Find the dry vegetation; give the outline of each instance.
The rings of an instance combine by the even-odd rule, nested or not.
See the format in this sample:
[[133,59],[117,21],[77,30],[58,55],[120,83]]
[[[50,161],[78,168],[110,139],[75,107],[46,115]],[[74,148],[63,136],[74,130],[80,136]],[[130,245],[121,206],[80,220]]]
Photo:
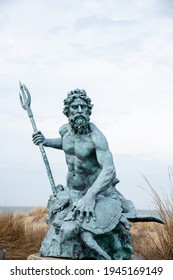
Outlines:
[[0,214],[0,247],[6,248],[6,259],[11,260],[24,260],[28,258],[26,257],[34,252],[38,252],[42,241],[48,229],[46,222],[46,211],[43,207],[39,207],[30,211],[28,214],[23,213],[19,213],[15,214],[5,211]]
[[[46,209],[41,207],[31,210],[28,214],[22,213],[13,214],[8,212],[4,212],[0,214],[0,247],[6,248],[6,259],[14,260],[17,259],[27,259],[27,256],[35,252],[39,252],[40,245],[48,229],[46,222]],[[165,225],[154,223],[133,223],[131,230],[131,242],[136,254],[144,256],[147,259],[154,260],[152,259],[173,260],[173,191],[163,202],[158,195],[151,186],[150,186],[156,206],[161,218],[166,222]]]
[[146,180],[150,188],[153,198],[154,204],[155,202],[155,207],[161,218],[165,223],[164,225],[156,223],[143,223],[133,224],[131,230],[131,242],[136,253],[143,256],[149,260],[173,260],[173,186],[172,182],[173,174],[172,169],[169,169],[170,189],[170,194],[166,196],[165,200],[161,199],[155,190],[151,185],[147,179]]

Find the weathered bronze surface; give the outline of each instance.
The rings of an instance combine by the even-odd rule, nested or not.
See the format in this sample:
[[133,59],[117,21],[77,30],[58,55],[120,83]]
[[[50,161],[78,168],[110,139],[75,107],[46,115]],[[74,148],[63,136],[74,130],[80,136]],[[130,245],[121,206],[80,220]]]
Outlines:
[[90,120],[92,109],[91,99],[87,95],[85,90],[76,89],[69,92],[67,97],[64,101],[64,108],[63,113],[68,117],[68,123],[64,124],[59,130],[60,137],[53,139],[45,138],[43,134],[37,130],[30,107],[30,102],[27,102],[28,89],[24,86],[20,85],[22,93],[21,100],[22,105],[27,111],[32,123],[34,129],[33,140],[34,144],[39,145],[44,161],[46,156],[43,146],[65,151],[64,152],[68,169],[66,185],[61,185],[55,186],[49,165],[47,159],[45,164],[50,181],[53,193],[49,198],[47,207],[48,213],[48,217],[47,222],[50,226],[48,233],[42,243],[40,250],[40,256],[77,259],[130,259],[133,253],[133,249],[130,244],[130,222],[140,221],[140,217],[137,217],[135,208],[132,202],[125,199],[123,195],[117,190],[116,185],[119,181],[116,176],[116,172],[112,156],[106,138],[100,130]]

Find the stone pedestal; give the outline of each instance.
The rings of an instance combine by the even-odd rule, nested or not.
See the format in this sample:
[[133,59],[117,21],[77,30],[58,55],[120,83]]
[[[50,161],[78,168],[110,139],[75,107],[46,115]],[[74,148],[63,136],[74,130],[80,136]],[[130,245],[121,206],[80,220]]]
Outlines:
[[132,255],[130,259],[131,260],[144,260],[146,259],[142,256],[138,255]]
[[33,254],[28,256],[27,260],[61,260],[64,258],[60,258],[48,257],[43,257],[39,255],[41,254],[37,253],[35,253]]
[[[27,259],[28,260],[65,260],[65,258],[60,258],[48,257],[44,257],[40,256],[40,254],[38,253],[34,253],[36,254],[29,255]],[[146,259],[142,256],[134,255],[132,255],[130,259],[131,260],[144,260]]]

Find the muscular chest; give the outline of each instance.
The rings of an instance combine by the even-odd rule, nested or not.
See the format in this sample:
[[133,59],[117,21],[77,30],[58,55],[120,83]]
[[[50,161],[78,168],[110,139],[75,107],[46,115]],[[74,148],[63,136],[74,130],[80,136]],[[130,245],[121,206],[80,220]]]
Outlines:
[[66,135],[63,139],[63,148],[64,152],[68,155],[72,155],[77,156],[77,157],[82,159],[86,159],[94,152],[94,148],[89,135],[83,135],[77,136],[75,137],[70,135]]

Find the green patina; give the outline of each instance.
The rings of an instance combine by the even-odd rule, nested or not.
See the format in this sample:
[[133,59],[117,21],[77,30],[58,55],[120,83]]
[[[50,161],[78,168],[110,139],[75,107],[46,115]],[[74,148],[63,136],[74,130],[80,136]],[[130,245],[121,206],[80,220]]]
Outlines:
[[90,99],[84,90],[77,89],[69,92],[67,97],[64,101],[64,113],[68,118],[68,124],[63,125],[59,131],[61,138],[47,139],[40,132],[34,135],[33,140],[35,144],[43,143],[44,146],[59,149],[64,151],[68,168],[67,183],[64,187],[61,186],[57,192],[57,197],[51,196],[48,204],[48,208],[50,229],[42,244],[40,251],[42,256],[50,256],[76,259],[88,259],[92,258],[97,259],[129,259],[134,250],[130,247],[129,234],[128,232],[130,225],[127,218],[135,214],[135,210],[131,202],[127,201],[116,189],[117,178],[112,156],[106,139],[102,132],[90,121],[90,117],[93,106]]
[[[47,223],[51,226],[41,246],[40,251],[41,256],[46,256],[76,259],[129,259],[133,253],[133,249],[130,244],[130,221],[139,221],[141,217],[137,217],[134,205],[131,201],[125,199],[123,195],[117,190],[116,185],[119,181],[116,176],[116,172],[112,156],[106,138],[103,134],[94,124],[90,122],[90,117],[92,110],[91,100],[87,95],[85,91],[77,89],[68,93],[67,97],[64,101],[64,108],[63,113],[68,117],[68,123],[63,125],[59,130],[60,137],[53,139],[45,138],[42,133],[37,130],[28,102],[26,97],[30,95],[26,87],[20,84],[22,94],[21,99],[22,106],[26,109],[31,120],[34,129],[33,140],[34,144],[39,145],[46,167],[53,193],[49,198],[47,207],[48,213]],[[68,169],[66,186],[61,185],[55,186],[46,155],[43,146],[50,147],[64,151]]]

